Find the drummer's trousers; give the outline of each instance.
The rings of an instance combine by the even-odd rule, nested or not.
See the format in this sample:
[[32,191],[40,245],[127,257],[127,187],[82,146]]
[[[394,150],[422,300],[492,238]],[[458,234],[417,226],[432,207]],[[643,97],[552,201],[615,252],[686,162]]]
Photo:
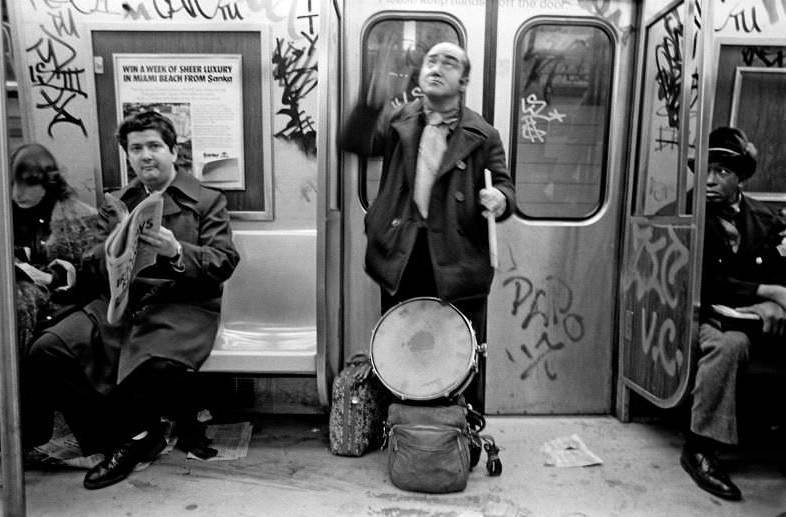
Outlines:
[[[402,275],[398,290],[395,295],[391,295],[382,288],[381,307],[383,314],[397,304],[406,300],[417,297],[438,297],[433,267],[431,260],[428,243],[427,231],[424,227],[419,232],[409,260]],[[485,343],[486,335],[487,296],[480,296],[475,298],[465,299],[451,302],[466,317],[470,320],[478,343]],[[478,361],[478,372],[464,393],[466,399],[472,406],[480,411],[484,411],[483,392],[485,385],[485,359],[481,356]]]

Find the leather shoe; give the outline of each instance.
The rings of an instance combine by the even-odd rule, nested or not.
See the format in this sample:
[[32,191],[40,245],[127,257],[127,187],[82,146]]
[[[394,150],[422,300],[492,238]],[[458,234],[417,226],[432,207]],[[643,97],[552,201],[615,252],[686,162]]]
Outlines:
[[139,463],[152,461],[165,448],[166,444],[163,434],[159,429],[154,431],[149,430],[147,436],[138,440],[130,440],[106,455],[104,460],[87,472],[84,481],[84,487],[88,489],[98,489],[112,485],[128,477]]
[[742,497],[740,490],[731,480],[728,475],[720,466],[716,457],[711,453],[695,450],[687,446],[683,448],[680,460],[681,465],[699,487],[708,492],[721,498],[734,501],[739,501]]

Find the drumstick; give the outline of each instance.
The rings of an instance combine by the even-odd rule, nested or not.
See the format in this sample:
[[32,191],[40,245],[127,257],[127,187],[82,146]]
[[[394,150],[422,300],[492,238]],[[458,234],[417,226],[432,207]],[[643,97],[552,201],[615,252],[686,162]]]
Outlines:
[[[497,241],[495,215],[489,211],[487,213],[488,235],[489,243],[490,263],[493,269],[498,269]],[[491,173],[489,169],[485,169],[484,172],[485,188],[490,189],[492,186],[491,177]]]

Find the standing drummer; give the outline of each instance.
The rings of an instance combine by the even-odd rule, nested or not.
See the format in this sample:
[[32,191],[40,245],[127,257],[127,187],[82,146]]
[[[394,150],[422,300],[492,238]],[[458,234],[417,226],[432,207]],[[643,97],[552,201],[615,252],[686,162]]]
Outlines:
[[[419,296],[434,296],[453,303],[472,323],[478,342],[486,342],[486,303],[494,272],[490,264],[486,213],[501,221],[510,215],[515,204],[515,195],[499,133],[477,113],[464,106],[463,99],[469,78],[470,64],[466,51],[454,43],[442,42],[433,46],[424,57],[418,80],[422,96],[406,104],[395,106],[390,102],[396,93],[389,79],[394,68],[392,48],[382,49],[366,95],[353,110],[342,136],[343,149],[365,156],[383,156],[383,164],[378,195],[365,216],[366,243],[365,270],[381,287],[383,313],[399,302]],[[466,393],[471,403],[480,409],[482,380]],[[490,169],[492,186],[484,188],[484,169]]]

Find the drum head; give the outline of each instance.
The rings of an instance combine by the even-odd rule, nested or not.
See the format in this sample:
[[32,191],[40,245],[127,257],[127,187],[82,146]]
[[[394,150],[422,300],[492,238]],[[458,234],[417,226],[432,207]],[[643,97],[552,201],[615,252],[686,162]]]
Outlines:
[[396,395],[403,399],[428,400],[450,395],[474,370],[476,359],[476,342],[469,320],[452,305],[433,298],[415,298],[398,304],[383,315],[373,332],[370,355],[375,372],[385,386]]

